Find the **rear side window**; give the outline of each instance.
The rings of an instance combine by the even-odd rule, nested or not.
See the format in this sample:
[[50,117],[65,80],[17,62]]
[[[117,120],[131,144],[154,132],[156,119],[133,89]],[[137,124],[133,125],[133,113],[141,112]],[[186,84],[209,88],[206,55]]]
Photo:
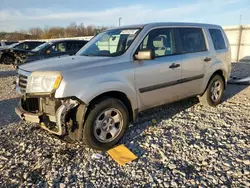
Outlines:
[[181,53],[192,53],[205,51],[207,50],[204,36],[203,32],[201,28],[180,28],[178,29],[179,33],[181,46],[182,46]]
[[67,51],[77,51],[81,49],[85,44],[84,42],[68,42],[67,45]]
[[216,29],[209,29],[209,32],[211,36],[215,50],[227,49],[226,48],[225,42],[221,31],[222,30]]

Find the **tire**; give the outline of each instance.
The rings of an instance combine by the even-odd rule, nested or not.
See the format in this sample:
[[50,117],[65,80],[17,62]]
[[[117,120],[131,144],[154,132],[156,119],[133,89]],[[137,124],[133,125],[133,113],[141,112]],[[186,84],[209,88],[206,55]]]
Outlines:
[[[208,106],[212,106],[214,107],[218,105],[220,103],[223,96],[224,91],[225,87],[224,81],[221,75],[215,74],[210,80],[207,87],[205,92],[204,93],[199,99],[201,104]],[[215,89],[215,88],[219,88],[220,89]],[[216,93],[217,93],[217,95],[213,94]]]
[[129,116],[128,111],[126,107],[120,100],[113,98],[107,98],[101,100],[97,103],[91,107],[84,124],[83,131],[83,139],[87,146],[94,149],[101,150],[106,150],[111,148],[121,139],[125,132],[128,126],[129,120]]
[[12,63],[13,63],[14,60],[11,56],[7,55],[3,55],[1,58],[1,63],[4,64],[8,65]]

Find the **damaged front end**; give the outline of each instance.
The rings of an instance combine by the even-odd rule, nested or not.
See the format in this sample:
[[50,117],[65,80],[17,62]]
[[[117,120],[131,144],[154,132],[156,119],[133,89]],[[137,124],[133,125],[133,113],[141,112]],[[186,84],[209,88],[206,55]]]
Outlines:
[[23,120],[28,122],[39,123],[42,128],[53,134],[60,136],[64,136],[68,135],[72,140],[81,140],[81,135],[80,135],[84,121],[84,115],[86,111],[86,106],[82,104],[76,100],[70,98],[66,99],[58,99],[47,97],[26,97],[22,96],[19,106],[15,108],[16,114]]
[[69,136],[70,139],[75,141],[77,140],[81,140],[82,136],[82,128],[84,121],[84,115],[87,109],[86,105],[75,97],[55,98],[54,92],[48,94],[40,95],[36,93],[32,94],[26,93],[28,78],[30,77],[29,73],[25,73],[25,75],[23,71],[21,75],[20,73],[16,82],[16,89],[21,96],[20,104],[15,109],[16,114],[23,120],[28,122],[39,123],[43,129],[48,131],[53,134],[60,136]]

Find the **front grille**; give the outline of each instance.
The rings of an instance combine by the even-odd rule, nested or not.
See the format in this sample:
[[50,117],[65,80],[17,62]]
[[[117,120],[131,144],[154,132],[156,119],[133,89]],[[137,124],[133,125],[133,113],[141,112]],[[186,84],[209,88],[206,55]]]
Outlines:
[[31,73],[20,69],[18,69],[17,74],[17,90],[20,94],[24,94],[26,91],[27,86],[28,82],[28,79]]
[[18,76],[19,78],[18,86],[19,86],[21,92],[24,93],[26,92],[27,82],[28,77],[24,75],[19,74]]
[[38,113],[39,111],[39,99],[37,98],[25,98],[27,99],[22,99],[22,107],[25,111],[33,113]]

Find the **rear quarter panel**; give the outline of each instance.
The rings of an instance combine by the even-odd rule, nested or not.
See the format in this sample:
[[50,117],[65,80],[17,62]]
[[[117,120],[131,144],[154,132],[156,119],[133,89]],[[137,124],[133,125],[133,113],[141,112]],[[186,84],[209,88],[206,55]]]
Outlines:
[[[225,33],[222,28],[218,26],[218,27],[215,28],[211,27],[206,28],[205,31],[207,39],[212,60],[207,63],[206,64],[206,69],[203,84],[202,88],[204,92],[206,88],[210,79],[215,72],[219,70],[221,70],[223,71],[223,75],[225,79],[226,83],[228,79],[229,79],[231,70],[231,55],[230,46],[227,38]],[[211,36],[209,32],[209,29],[218,29],[222,32],[226,46],[226,49],[219,50],[215,50]]]

